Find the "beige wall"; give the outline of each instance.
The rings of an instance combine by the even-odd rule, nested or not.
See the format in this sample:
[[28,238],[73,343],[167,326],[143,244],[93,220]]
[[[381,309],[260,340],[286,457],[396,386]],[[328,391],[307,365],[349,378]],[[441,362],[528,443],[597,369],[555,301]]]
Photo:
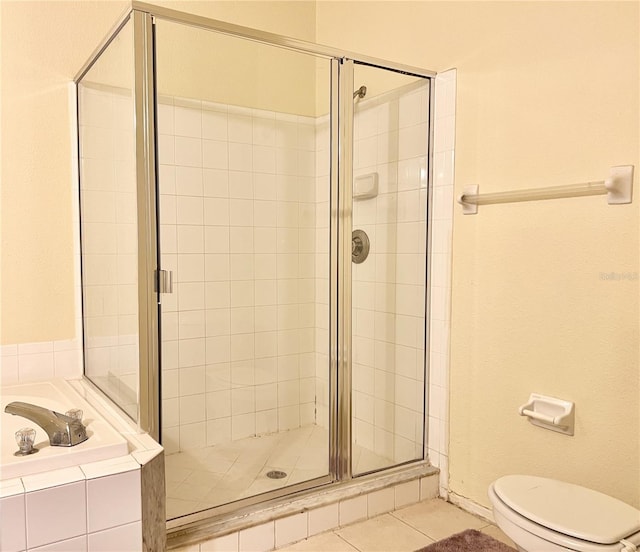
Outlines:
[[75,316],[73,262],[71,125],[67,85],[123,10],[124,2],[89,3],[11,2],[2,1],[1,5],[2,71],[2,291],[2,343],[18,343],[73,338]]
[[[635,164],[635,204],[609,207],[603,197],[481,207],[477,216],[464,216],[454,209],[450,425],[450,487],[455,493],[487,506],[486,489],[492,480],[506,473],[529,473],[560,478],[592,487],[640,506],[640,457],[638,327],[639,119],[639,2],[333,2],[320,0],[317,13],[319,42],[436,70],[457,67],[458,83],[455,172],[457,194],[468,184],[478,184],[483,192],[604,180],[611,165]],[[525,402],[532,391],[576,401],[576,435],[572,438],[534,427],[517,415],[517,407]],[[601,273],[633,274],[633,280],[603,280]]]
[[[72,144],[68,87],[74,76],[125,10],[128,2],[117,0],[102,1],[30,2],[1,0],[2,137],[1,318],[0,339],[3,344],[49,341],[72,338],[75,332],[72,195],[76,191],[72,179]],[[156,2],[165,6],[312,41],[315,35],[314,2],[237,1],[215,2]]]
[[[315,116],[316,74],[316,58],[305,54],[224,35],[171,22],[159,21],[157,27],[157,83],[159,94],[198,99],[233,105],[307,116]],[[328,77],[328,61],[321,65]],[[308,19],[314,19],[314,11],[310,10]],[[208,52],[202,56],[193,54],[198,52]],[[330,90],[326,88],[323,92],[327,96]]]

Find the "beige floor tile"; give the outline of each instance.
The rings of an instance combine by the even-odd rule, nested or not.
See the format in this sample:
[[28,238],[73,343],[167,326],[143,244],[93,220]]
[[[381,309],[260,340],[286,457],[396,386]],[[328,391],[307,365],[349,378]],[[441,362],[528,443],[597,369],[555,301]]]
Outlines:
[[500,541],[515,549],[516,546],[511,539],[500,530],[497,526],[493,525],[489,525],[481,529],[482,532],[487,534],[495,539]]
[[195,464],[206,463],[207,456],[210,456],[213,451],[210,447],[205,447],[201,448],[189,448],[178,454],[180,454],[191,459],[191,462]]
[[[264,476],[265,472],[272,469],[284,471],[290,475],[295,472],[294,483],[323,475],[329,470],[325,465],[323,470],[308,470],[306,465],[313,466],[318,462],[314,456],[299,465],[301,452],[309,453],[311,443],[328,441],[327,429],[309,426],[280,433],[251,438],[200,449],[191,449],[178,453],[168,455],[166,459],[167,495],[168,499],[176,499],[181,507],[174,509],[182,515],[186,512],[188,501],[198,505],[203,501],[214,504],[221,504],[290,484],[289,477],[282,480],[267,480]],[[323,457],[326,464],[326,453]]]
[[213,489],[221,489],[229,491],[235,491],[238,495],[249,487],[255,480],[255,476],[249,477],[232,477],[228,475],[223,476],[219,483]]
[[287,485],[288,477],[281,479],[275,479],[267,478],[265,474],[260,474],[244,492],[242,496],[247,497],[263,493],[269,491],[282,488]]
[[211,450],[210,454],[207,457],[208,461],[214,462],[221,462],[226,461],[232,463],[239,459],[241,452],[235,449],[235,447],[231,449],[226,448],[226,445],[219,445],[217,446],[209,447]]
[[335,533],[330,532],[318,535],[304,540],[279,550],[279,552],[357,552],[357,549],[352,546]]
[[387,458],[380,456],[373,452],[366,449],[362,449],[357,452],[352,460],[354,467],[354,473],[363,473],[391,466],[395,463]]
[[184,468],[176,465],[171,467],[171,469],[166,469],[166,483],[172,483],[176,482],[178,483],[183,482],[189,475],[193,473],[193,469]]
[[217,485],[220,481],[222,479],[223,475],[209,471],[195,470],[184,480],[184,484],[190,485],[194,485],[210,489]]
[[264,461],[248,463],[237,461],[228,471],[223,478],[232,481],[243,479],[255,479],[264,468]]
[[277,450],[269,456],[266,463],[271,466],[276,466],[282,469],[291,469],[295,466],[299,459],[299,455],[288,451]]
[[299,469],[307,470],[311,470],[315,469],[321,471],[328,472],[328,454],[324,455],[319,451],[309,451],[299,457],[295,467]]
[[362,552],[411,552],[432,543],[433,540],[399,520],[388,514],[385,514],[360,523],[340,529],[335,533]]
[[328,474],[328,469],[317,469],[313,470],[299,469],[297,467],[292,470],[287,483],[291,485],[312,479],[323,476]]
[[202,502],[210,491],[212,490],[213,486],[194,485],[194,484],[181,483],[172,491],[171,498],[175,498],[180,500]]
[[230,469],[232,465],[236,462],[237,458],[232,458],[236,454],[229,454],[227,458],[222,454],[212,453],[206,457],[207,465],[207,470],[210,471],[224,474]]
[[215,505],[227,504],[238,499],[242,491],[243,493],[245,487],[241,490],[231,489],[227,488],[215,487],[206,495],[205,500]]
[[467,529],[479,529],[488,525],[488,523],[440,499],[425,501],[396,511],[391,514],[436,541]]
[[306,444],[310,448],[312,447],[321,450],[328,448],[329,444],[329,435],[327,430],[318,426],[314,426],[314,428]]
[[[441,500],[435,499],[408,507],[390,514],[384,515],[310,538],[278,551],[281,552],[364,552],[389,552],[414,551],[431,543],[466,529],[479,529],[489,535],[515,548],[512,542],[497,527],[458,508]],[[434,536],[431,538],[424,534],[427,530]],[[401,515],[405,520],[398,519]]]

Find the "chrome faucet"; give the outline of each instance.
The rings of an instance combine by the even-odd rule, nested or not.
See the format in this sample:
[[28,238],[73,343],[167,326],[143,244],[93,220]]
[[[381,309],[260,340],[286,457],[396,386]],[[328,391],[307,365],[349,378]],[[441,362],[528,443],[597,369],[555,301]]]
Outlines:
[[85,427],[80,420],[33,404],[21,402],[11,402],[5,408],[5,412],[11,414],[20,416],[29,419],[42,428],[49,435],[50,446],[65,446],[70,447],[86,441],[88,438]]

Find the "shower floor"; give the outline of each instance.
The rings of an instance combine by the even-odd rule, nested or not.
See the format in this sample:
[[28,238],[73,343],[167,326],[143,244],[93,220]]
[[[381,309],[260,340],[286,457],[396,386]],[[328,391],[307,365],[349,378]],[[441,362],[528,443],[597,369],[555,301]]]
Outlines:
[[[289,431],[244,439],[210,447],[194,449],[168,455],[166,461],[167,518],[171,519],[279,488],[328,474],[328,429],[313,425]],[[354,472],[358,473],[392,465],[392,461],[356,445],[353,450]],[[288,475],[281,479],[267,478],[266,473],[273,470],[283,471]]]

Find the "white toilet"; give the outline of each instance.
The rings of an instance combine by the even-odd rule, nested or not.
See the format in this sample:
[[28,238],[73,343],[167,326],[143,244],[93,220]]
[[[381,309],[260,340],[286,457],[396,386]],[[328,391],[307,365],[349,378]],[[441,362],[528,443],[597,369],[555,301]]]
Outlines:
[[558,552],[563,551],[592,552],[640,552],[640,511],[621,501],[590,489],[556,480],[533,476],[519,475],[509,475],[500,478],[490,485],[489,494],[496,523],[501,530],[511,538],[521,552]]

